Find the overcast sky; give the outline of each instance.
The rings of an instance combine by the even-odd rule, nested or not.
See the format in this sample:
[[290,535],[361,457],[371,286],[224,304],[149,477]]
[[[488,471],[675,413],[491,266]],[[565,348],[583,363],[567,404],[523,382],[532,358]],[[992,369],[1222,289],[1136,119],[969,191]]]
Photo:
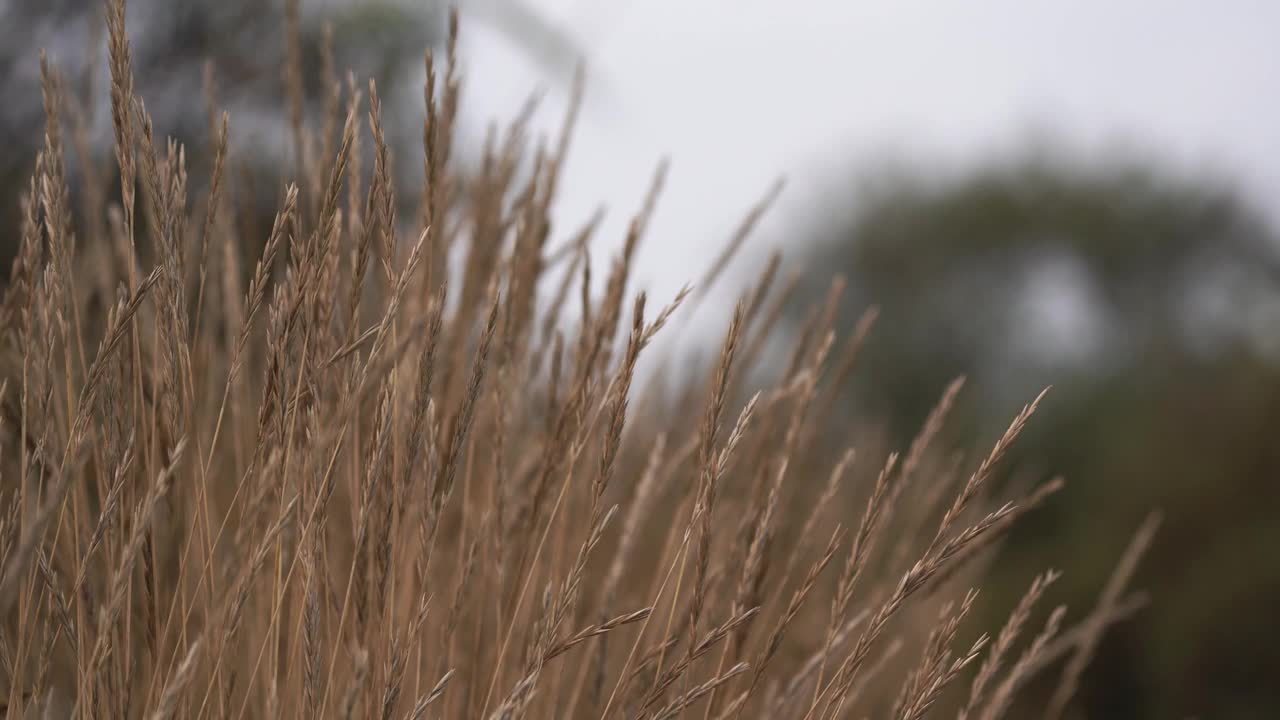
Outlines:
[[[599,247],[617,246],[627,214],[637,206],[659,157],[672,156],[670,180],[640,262],[640,279],[660,300],[699,275],[743,212],[781,174],[790,182],[776,213],[741,265],[748,270],[775,243],[794,242],[780,229],[840,172],[856,173],[860,159],[888,153],[951,166],[1024,143],[1030,135],[1049,136],[1088,153],[1103,154],[1117,147],[1137,148],[1182,168],[1237,180],[1262,205],[1280,209],[1280,50],[1276,49],[1280,3],[1269,1],[1083,0],[954,2],[911,0],[525,0],[581,44],[592,72],[587,105],[571,158],[559,217],[569,225],[587,217],[598,203],[607,203],[611,214]],[[561,117],[565,83],[481,22],[464,29],[468,114],[477,126],[485,117],[509,118],[538,83],[552,88],[540,122],[549,133]]]

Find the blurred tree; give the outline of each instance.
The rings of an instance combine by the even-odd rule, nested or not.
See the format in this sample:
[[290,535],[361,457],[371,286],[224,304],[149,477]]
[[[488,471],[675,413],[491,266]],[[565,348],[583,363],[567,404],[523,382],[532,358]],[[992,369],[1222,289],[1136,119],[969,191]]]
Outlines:
[[1083,694],[1086,717],[1264,717],[1280,710],[1280,658],[1274,609],[1280,601],[1280,559],[1264,550],[1280,542],[1274,511],[1280,498],[1280,450],[1273,438],[1280,421],[1280,364],[1276,349],[1280,278],[1276,238],[1258,214],[1226,186],[1178,176],[1153,163],[1123,160],[1087,164],[1036,151],[947,178],[906,170],[880,167],[879,180],[815,229],[814,279],[795,306],[817,298],[831,272],[845,272],[849,282],[842,314],[847,328],[870,303],[882,310],[861,362],[864,381],[842,407],[849,416],[886,417],[903,445],[949,379],[965,373],[971,379],[953,429],[1000,429],[1013,411],[1047,384],[1056,387],[1017,449],[1023,462],[1068,477],[1064,496],[1014,535],[997,562],[999,604],[1007,605],[1044,558],[1070,570],[1062,584],[1067,605],[1082,614],[1129,533],[1152,506],[1166,509],[1166,525],[1138,584],[1152,591],[1153,606],[1107,644]]
[[[205,89],[206,77],[213,82],[218,108],[230,111],[233,142],[232,172],[240,179],[257,179],[241,199],[240,212],[253,214],[254,204],[269,223],[283,169],[293,167],[285,86],[287,14],[290,0],[128,0],[127,11],[138,93],[145,101],[161,137],[174,137],[186,146],[195,191],[205,179],[211,120]],[[581,53],[573,39],[523,0],[297,0],[300,53],[309,124],[317,128],[325,97],[323,51],[326,26],[332,30],[333,68],[344,81],[348,69],[363,92],[369,78],[376,79],[383,101],[389,142],[404,149],[421,143],[423,54],[427,48],[442,48],[447,36],[449,6],[458,5],[466,20],[492,28],[558,83],[570,77]],[[39,51],[45,50],[63,75],[74,113],[69,122],[78,122],[98,163],[113,162],[103,0],[8,0],[0,3],[0,93],[9,100],[0,106],[0,131],[8,142],[0,152],[0,224],[16,229],[19,189],[23,188],[41,141],[44,118],[40,101]],[[404,181],[420,182],[420,162],[395,167]],[[7,264],[12,256],[12,238],[0,240],[0,260]],[[68,165],[73,175],[79,172],[77,147]]]

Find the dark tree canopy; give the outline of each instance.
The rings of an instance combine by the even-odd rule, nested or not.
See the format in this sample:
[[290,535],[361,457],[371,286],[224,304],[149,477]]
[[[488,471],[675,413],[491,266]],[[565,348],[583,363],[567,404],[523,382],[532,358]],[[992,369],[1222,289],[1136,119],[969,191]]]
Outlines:
[[[1177,711],[1238,718],[1280,700],[1271,679],[1280,674],[1280,651],[1261,638],[1274,638],[1273,613],[1247,609],[1280,602],[1280,557],[1251,551],[1247,567],[1240,552],[1280,543],[1274,517],[1280,461],[1274,438],[1280,418],[1280,326],[1273,321],[1280,303],[1280,274],[1276,238],[1260,215],[1228,187],[1178,175],[1152,163],[1122,160],[1089,165],[1031,153],[944,179],[888,168],[883,177],[815,230],[814,278],[842,271],[849,279],[842,311],[847,328],[871,304],[879,304],[880,316],[864,351],[857,390],[842,404],[849,417],[888,417],[903,448],[949,379],[964,374],[970,379],[957,431],[994,433],[1018,406],[1050,383],[1055,386],[1021,449],[1023,466],[1034,472],[1062,472],[1068,480],[1065,498],[1036,523],[1029,523],[1001,555],[1010,594],[1033,569],[1018,560],[1048,553],[1073,570],[1063,582],[1078,590],[1076,612],[1089,607],[1084,590],[1108,569],[1098,550],[1120,543],[1148,508],[1164,508],[1168,521],[1145,578],[1155,604],[1107,646],[1096,673],[1090,716],[1108,716],[1118,697],[1132,703],[1133,716],[1162,717]],[[1237,697],[1242,715],[1220,715],[1217,700]],[[809,301],[827,290],[815,284],[804,293]]]

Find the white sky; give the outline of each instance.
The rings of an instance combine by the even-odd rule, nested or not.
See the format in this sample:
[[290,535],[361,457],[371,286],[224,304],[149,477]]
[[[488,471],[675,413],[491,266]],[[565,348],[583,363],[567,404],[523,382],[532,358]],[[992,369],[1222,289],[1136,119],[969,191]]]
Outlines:
[[[592,76],[587,106],[573,150],[559,210],[565,233],[603,201],[611,211],[594,257],[601,263],[621,239],[623,223],[639,201],[660,156],[673,157],[668,186],[639,262],[640,280],[660,302],[700,275],[742,213],[782,173],[790,182],[775,214],[738,268],[751,272],[770,246],[798,240],[781,232],[787,216],[798,217],[836,171],[858,172],[858,159],[887,152],[950,163],[1019,145],[1033,133],[1050,136],[1092,153],[1104,153],[1119,145],[1149,151],[1182,167],[1234,178],[1263,206],[1280,208],[1280,3],[1269,1],[1094,0],[953,2],[913,0],[526,0],[583,44]],[[541,124],[550,133],[561,117],[565,83],[479,22],[464,28],[468,114],[472,119],[509,118],[538,83],[552,87]]]

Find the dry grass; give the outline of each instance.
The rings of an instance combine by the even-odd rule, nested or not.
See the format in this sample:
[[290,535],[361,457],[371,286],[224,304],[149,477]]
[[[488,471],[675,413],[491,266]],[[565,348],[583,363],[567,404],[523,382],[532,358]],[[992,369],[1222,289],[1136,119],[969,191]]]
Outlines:
[[[396,217],[408,194],[395,186],[376,87],[330,77],[319,131],[304,117],[299,53],[290,39],[287,100],[296,166],[267,239],[242,237],[232,200],[228,122],[209,92],[212,174],[199,201],[190,199],[183,147],[158,141],[134,82],[122,0],[106,4],[119,196],[73,208],[64,162],[65,127],[75,102],[45,63],[46,138],[25,199],[20,251],[0,311],[4,344],[3,516],[0,520],[0,689],[10,717],[750,718],[921,717],[948,704],[963,717],[999,718],[1026,680],[1070,657],[1047,714],[1065,711],[1102,631],[1142,602],[1124,589],[1154,526],[1144,527],[1094,612],[1065,629],[1063,609],[1039,610],[1057,573],[1038,577],[993,641],[968,625],[986,548],[1062,484],[1054,479],[1010,501],[993,495],[991,477],[1041,400],[1028,404],[967,476],[937,445],[961,382],[949,386],[901,461],[873,441],[832,443],[830,399],[849,378],[875,312],[841,338],[832,321],[842,281],[812,314],[775,384],[747,388],[795,281],[779,281],[776,257],[737,307],[712,366],[638,376],[654,336],[694,306],[719,269],[659,309],[628,289],[631,261],[663,182],[662,168],[597,296],[587,247],[598,218],[558,245],[552,209],[574,117],[551,147],[532,144],[521,120],[489,147],[480,173],[464,177],[449,161],[460,86],[452,41],[444,64],[428,55],[423,158],[426,180],[412,218]],[[776,188],[727,243],[725,261],[742,242]],[[577,296],[580,322],[561,317]],[[286,35],[297,33],[294,2]]]

